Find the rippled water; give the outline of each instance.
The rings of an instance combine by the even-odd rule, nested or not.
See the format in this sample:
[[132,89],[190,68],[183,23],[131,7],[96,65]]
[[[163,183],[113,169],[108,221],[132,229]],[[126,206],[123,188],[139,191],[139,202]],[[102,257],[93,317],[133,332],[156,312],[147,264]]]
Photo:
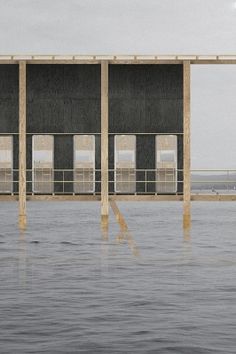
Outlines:
[[182,231],[182,203],[119,203],[120,209],[125,216],[130,230],[128,234],[121,234],[112,213],[109,234],[101,234],[99,214],[100,210],[99,203],[55,202],[28,202],[28,229],[23,235],[18,232],[16,223],[17,203],[0,203],[0,210],[0,353],[141,353],[236,353],[236,203],[193,203],[193,223],[191,233],[184,235]]

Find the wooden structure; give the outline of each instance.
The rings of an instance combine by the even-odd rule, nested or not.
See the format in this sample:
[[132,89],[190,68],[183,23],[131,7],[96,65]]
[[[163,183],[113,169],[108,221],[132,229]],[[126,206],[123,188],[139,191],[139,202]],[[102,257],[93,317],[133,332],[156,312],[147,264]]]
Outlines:
[[19,66],[19,224],[20,228],[25,228],[26,224],[26,61],[20,61]]
[[101,63],[101,220],[102,226],[106,226],[108,223],[109,206],[108,197],[108,192],[109,188],[108,183],[108,128],[108,63],[109,62],[105,61]]
[[[236,200],[236,195],[191,195],[190,150],[190,69],[193,64],[236,64],[236,56],[229,55],[66,55],[1,55],[0,60],[0,136],[12,136],[14,141],[13,174],[13,185],[11,193],[0,193],[0,200],[19,200],[19,226],[26,227],[26,200],[60,200],[101,201],[101,219],[104,227],[108,225],[109,204],[120,200],[131,201],[183,201],[183,224],[187,229],[190,225],[191,210],[190,205],[192,200]],[[86,134],[94,135],[96,146],[96,169],[94,173],[95,179],[92,193],[75,193],[73,189],[73,135]],[[34,191],[33,184],[34,166],[32,154],[32,136],[37,135],[53,135],[55,153],[53,173],[48,178],[54,186],[52,193],[38,193]],[[136,166],[135,172],[136,189],[135,193],[116,193],[116,172],[113,167],[115,158],[129,158],[132,148],[125,148],[121,151],[114,151],[115,147],[114,139],[116,135],[130,135],[135,136],[137,148]],[[155,186],[158,181],[156,155],[161,162],[164,157],[169,161],[175,158],[176,166],[176,190],[172,192],[157,193]],[[159,135],[177,136],[176,157],[174,148],[159,152],[155,151],[155,137]],[[89,156],[90,152],[85,147],[80,155],[81,161]],[[37,152],[42,159],[46,150]],[[130,171],[126,171],[125,176],[131,177]],[[121,182],[129,186],[130,180]],[[74,151],[74,159],[79,156]]]

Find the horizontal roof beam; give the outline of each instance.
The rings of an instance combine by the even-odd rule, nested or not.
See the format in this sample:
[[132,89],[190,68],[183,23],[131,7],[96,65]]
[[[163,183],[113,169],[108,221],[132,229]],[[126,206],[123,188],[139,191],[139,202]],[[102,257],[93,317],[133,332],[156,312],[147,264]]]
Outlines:
[[180,63],[184,61],[189,61],[193,64],[212,64],[216,63],[225,64],[236,64],[236,55],[0,55],[0,63],[16,63],[20,61],[26,61],[29,63],[99,63],[105,59],[111,63],[143,64],[148,63]]

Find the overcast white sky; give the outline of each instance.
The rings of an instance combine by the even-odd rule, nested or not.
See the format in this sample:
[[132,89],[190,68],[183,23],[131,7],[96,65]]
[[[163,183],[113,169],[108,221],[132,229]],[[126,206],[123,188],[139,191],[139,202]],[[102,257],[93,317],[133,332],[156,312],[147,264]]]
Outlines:
[[[188,54],[236,54],[236,0],[60,0],[0,0],[0,54],[91,54]],[[192,67],[192,168],[236,168],[236,66],[196,66]]]

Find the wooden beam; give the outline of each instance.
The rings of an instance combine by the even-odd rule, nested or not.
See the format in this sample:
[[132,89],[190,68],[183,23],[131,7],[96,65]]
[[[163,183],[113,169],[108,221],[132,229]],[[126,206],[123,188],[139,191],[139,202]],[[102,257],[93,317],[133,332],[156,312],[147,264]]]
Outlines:
[[88,202],[93,201],[97,202],[101,201],[101,196],[99,195],[82,195],[84,194],[78,195],[79,194],[71,195],[67,195],[63,194],[59,195],[41,195],[34,194],[36,195],[27,195],[26,199],[32,201],[73,201]]
[[20,61],[19,64],[19,228],[26,228],[26,61]]
[[120,231],[116,237],[116,241],[118,244],[122,244],[125,241],[127,241],[128,246],[130,249],[133,255],[133,256],[138,257],[140,256],[140,252],[138,247],[131,233],[127,230],[125,231]]
[[[183,201],[183,195],[121,195],[109,195],[109,201],[115,201],[138,202],[164,202],[169,201],[174,202]],[[101,201],[101,195],[27,195],[26,198],[27,201],[70,201],[91,202],[89,201],[97,202]],[[220,202],[231,201],[236,202],[236,194],[191,194],[191,201],[214,202],[218,201]],[[18,201],[20,196],[16,195],[6,195],[2,194],[0,197],[0,202],[9,201]]]
[[123,216],[118,207],[115,201],[113,200],[109,202],[111,203],[110,204],[117,221],[120,227],[121,231],[127,231],[128,229],[128,227]]
[[183,65],[183,120],[184,130],[183,145],[184,169],[183,178],[184,176],[183,185],[183,194],[184,199],[183,208],[183,227],[186,228],[191,227],[191,174],[190,170],[191,166],[190,145],[190,69],[191,71],[190,65],[190,61],[185,61]]
[[200,65],[198,64],[209,65],[234,65],[236,64],[236,60],[232,60],[228,59],[230,60],[191,60],[191,64],[195,64]]
[[134,202],[143,201],[167,201],[183,201],[183,195],[156,195],[152,194],[148,195],[131,195],[123,194],[125,195],[118,194],[120,195],[110,195],[109,197],[109,201],[114,201],[112,200],[119,201],[136,201]]
[[117,54],[115,55],[85,55],[87,54],[79,55],[72,54],[68,55],[42,55],[38,54],[32,55],[0,55],[0,64],[16,64],[23,60],[28,64],[101,64],[101,62],[106,61],[111,64],[183,64],[183,62],[188,61],[192,64],[236,64],[236,55],[209,55],[195,54],[191,55],[187,54],[176,54],[160,55],[156,54],[140,55],[141,54],[124,55]]
[[102,227],[108,227],[109,206],[108,197],[109,192],[108,183],[108,67],[109,69],[108,61],[103,61],[101,64],[101,221]]

